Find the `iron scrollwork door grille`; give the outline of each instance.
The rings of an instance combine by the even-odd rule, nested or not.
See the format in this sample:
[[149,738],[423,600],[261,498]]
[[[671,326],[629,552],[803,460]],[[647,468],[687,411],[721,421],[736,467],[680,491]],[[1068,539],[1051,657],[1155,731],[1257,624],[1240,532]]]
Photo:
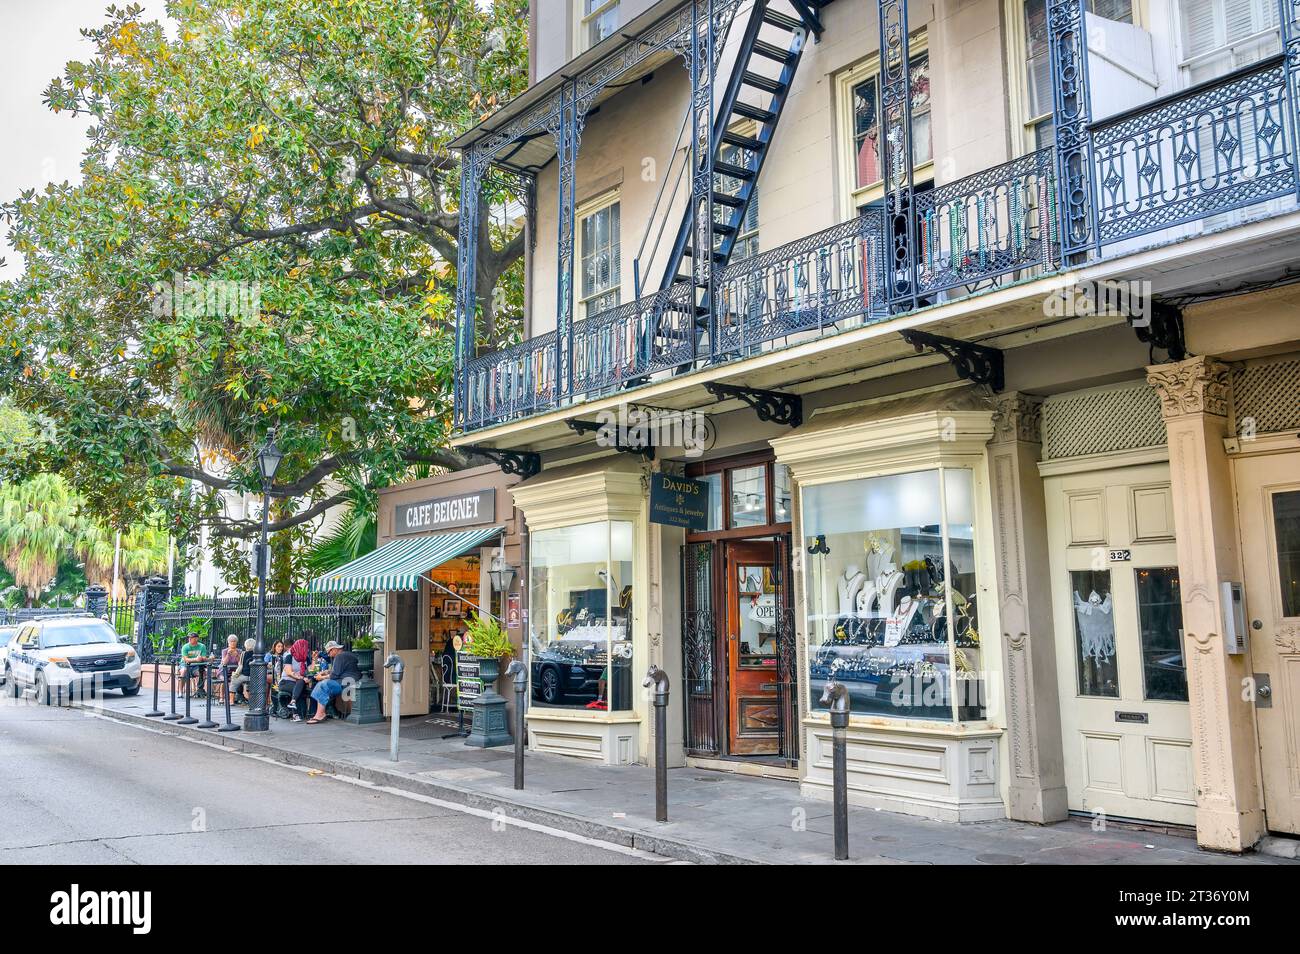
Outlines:
[[776,681],[778,697],[778,755],[790,766],[796,766],[799,760],[800,747],[799,730],[799,701],[797,643],[795,630],[791,570],[791,538],[789,534],[776,537],[775,550],[776,642],[777,663],[776,670]]
[[681,551],[683,606],[682,628],[685,720],[685,748],[688,755],[716,756],[720,753],[717,699],[718,686],[716,608],[714,572],[718,557],[718,548],[713,542],[684,544]]

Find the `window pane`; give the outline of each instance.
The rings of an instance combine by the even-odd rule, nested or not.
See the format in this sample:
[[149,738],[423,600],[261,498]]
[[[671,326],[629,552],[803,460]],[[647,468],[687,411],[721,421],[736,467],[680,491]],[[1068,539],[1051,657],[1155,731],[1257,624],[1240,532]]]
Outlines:
[[1109,20],[1126,23],[1132,23],[1132,0],[1089,0],[1088,9],[1096,15]]
[[754,466],[730,470],[731,493],[730,502],[730,528],[765,525],[768,521],[767,510],[766,465]]
[[620,204],[616,202],[581,218],[580,227],[581,247],[580,280],[581,297],[587,314],[594,314],[618,304],[620,280]]
[[530,589],[530,674],[534,706],[606,709],[611,606],[610,591],[624,582],[620,570],[615,570],[616,581],[610,581],[610,525],[604,522],[539,531],[531,534]]
[[856,159],[856,186],[860,188],[880,181],[882,177],[880,163],[879,138],[879,118],[877,104],[877,84],[874,78],[854,86],[853,95],[854,123],[854,147]]
[[713,473],[697,478],[707,485],[709,497],[708,508],[708,521],[706,531],[724,530],[723,516],[722,473]]
[[1287,617],[1300,616],[1300,490],[1273,494],[1274,524],[1283,615]]
[[632,633],[633,605],[633,557],[634,539],[632,522],[616,521],[610,525],[611,538],[610,580],[611,664],[605,677],[610,681],[609,691],[610,708],[617,711],[628,710],[633,707],[633,683],[632,679],[633,651]]
[[848,687],[853,713],[951,721],[950,663],[944,582],[942,516],[938,470],[812,486],[803,490],[804,553],[810,629],[808,651],[810,705],[814,710],[831,675]]
[[1138,568],[1136,578],[1145,699],[1187,701],[1188,697],[1185,658],[1183,653],[1181,603],[1177,567]]
[[[620,23],[620,5],[616,2],[607,9],[588,20],[586,41],[588,48],[614,33]],[[604,4],[604,0],[586,0],[584,7],[584,14],[590,16],[594,10],[598,9]]]
[[[950,597],[955,647],[955,673],[959,717],[963,722],[985,719],[986,688],[982,676],[984,670],[978,624],[975,545],[973,475],[967,469],[944,469],[944,481],[948,527],[948,567],[943,567],[941,550],[937,561],[931,554],[911,566],[917,583],[924,587],[928,582],[934,595],[943,595],[942,586],[946,585]],[[947,612],[946,603],[941,611]]]
[[1101,571],[1072,571],[1071,575],[1078,691],[1081,696],[1119,697],[1113,606],[1111,594],[1110,571]]
[[774,466],[774,522],[779,523],[792,521],[792,499],[791,478],[789,468],[783,464],[777,462]]

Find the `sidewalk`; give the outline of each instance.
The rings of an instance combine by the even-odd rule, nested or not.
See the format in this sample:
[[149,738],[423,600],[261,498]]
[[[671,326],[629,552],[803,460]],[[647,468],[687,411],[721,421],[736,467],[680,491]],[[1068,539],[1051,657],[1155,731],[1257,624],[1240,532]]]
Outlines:
[[[109,718],[337,774],[478,808],[504,811],[508,816],[683,860],[716,863],[825,863],[831,860],[832,819],[829,802],[801,798],[796,783],[687,768],[669,770],[669,823],[654,822],[654,772],[645,766],[610,767],[561,756],[527,754],[525,791],[513,789],[513,748],[483,750],[465,746],[461,738],[441,739],[452,729],[427,716],[403,720],[399,763],[388,760],[389,724],[360,727],[332,721],[316,727],[273,719],[271,731],[254,735],[215,732],[144,717],[152,701],[145,694],[129,700],[113,695],[102,700],[101,714]],[[1072,820],[1045,827],[1009,821],[954,824],[856,807],[850,810],[850,860],[870,864],[1292,864],[1260,853],[1237,857],[1199,851],[1191,837],[1114,827],[1094,833],[1087,822]],[[236,724],[242,722],[243,708],[234,714]]]

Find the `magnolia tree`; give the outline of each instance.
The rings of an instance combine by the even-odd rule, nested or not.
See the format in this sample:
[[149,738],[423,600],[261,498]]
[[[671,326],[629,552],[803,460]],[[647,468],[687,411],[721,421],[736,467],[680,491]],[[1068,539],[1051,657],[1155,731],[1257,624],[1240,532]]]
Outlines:
[[258,531],[256,515],[229,516],[228,494],[260,490],[254,451],[272,426],[285,457],[276,480],[273,530],[290,529],[404,476],[413,464],[458,467],[465,461],[448,448],[454,283],[475,281],[480,340],[494,347],[518,332],[524,237],[497,211],[510,206],[509,182],[489,183],[481,196],[478,274],[456,276],[460,164],[444,144],[526,85],[526,0],[172,0],[164,24],[146,21],[140,7],[109,8],[104,25],[83,31],[91,56],[68,65],[45,92],[49,109],[91,119],[80,182],[27,192],[3,208],[12,244],[25,260],[22,277],[0,286],[0,390],[38,422],[42,438],[19,460],[0,458],[8,480],[43,472],[61,475],[87,505],[122,526],[164,512],[171,531],[184,540],[205,524],[213,540],[245,539]]

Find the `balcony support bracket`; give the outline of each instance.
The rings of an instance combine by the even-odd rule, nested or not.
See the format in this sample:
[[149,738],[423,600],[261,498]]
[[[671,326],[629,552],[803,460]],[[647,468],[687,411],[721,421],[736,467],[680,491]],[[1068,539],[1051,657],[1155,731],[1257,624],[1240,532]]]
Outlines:
[[997,348],[909,329],[899,333],[919,353],[923,352],[927,347],[942,354],[954,368],[959,377],[972,383],[986,385],[994,392],[1000,392],[1004,387],[1004,353]]
[[604,446],[613,447],[617,452],[638,456],[647,461],[655,460],[655,446],[648,440],[627,439],[619,427],[595,421],[586,421],[573,419],[567,422],[570,429],[580,434],[598,433],[598,442]]
[[1127,319],[1140,342],[1148,345],[1152,350],[1159,349],[1165,351],[1170,361],[1183,361],[1188,355],[1184,333],[1184,327],[1181,309],[1166,303],[1151,301],[1149,308],[1149,315],[1129,315]]
[[516,475],[525,480],[541,472],[541,459],[538,453],[525,451],[501,449],[478,445],[466,445],[461,448],[465,453],[485,457],[500,468],[505,475]]
[[761,421],[797,427],[803,423],[803,410],[801,397],[797,395],[767,390],[747,388],[710,382],[704,385],[710,394],[719,400],[738,399],[753,409]]

